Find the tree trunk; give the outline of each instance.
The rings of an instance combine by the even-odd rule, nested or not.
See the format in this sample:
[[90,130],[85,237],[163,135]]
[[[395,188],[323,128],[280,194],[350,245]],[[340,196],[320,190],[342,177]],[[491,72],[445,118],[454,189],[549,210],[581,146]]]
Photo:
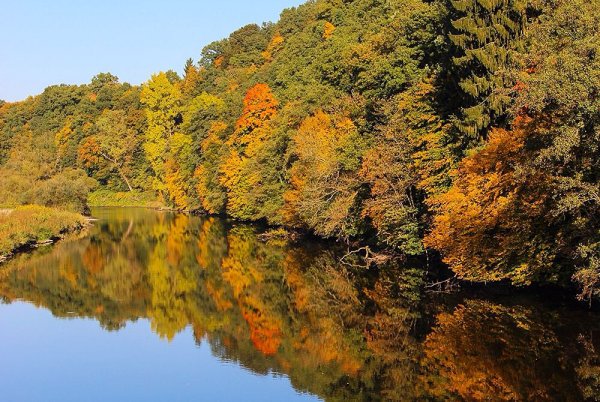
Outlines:
[[133,193],[133,189],[129,181],[125,175],[121,170],[121,164],[117,163],[117,160],[112,158],[104,152],[100,152],[100,155],[113,164],[121,177],[128,187],[129,191]]
[[129,181],[125,175],[122,172],[120,168],[117,168],[119,174],[122,178],[128,187],[129,191],[132,192],[133,192],[133,190],[132,186],[131,186]]

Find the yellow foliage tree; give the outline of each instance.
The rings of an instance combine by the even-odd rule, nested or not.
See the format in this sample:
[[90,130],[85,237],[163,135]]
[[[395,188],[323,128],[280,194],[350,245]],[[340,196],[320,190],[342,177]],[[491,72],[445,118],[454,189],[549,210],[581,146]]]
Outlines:
[[272,61],[274,53],[278,52],[282,48],[285,41],[284,37],[280,33],[276,33],[271,40],[267,48],[262,54],[263,58],[267,61]]
[[289,225],[306,225],[322,236],[349,235],[356,233],[357,218],[353,215],[356,204],[360,181],[355,173],[360,166],[360,158],[364,147],[355,125],[348,117],[332,116],[320,110],[313,115],[305,119],[292,139],[292,151],[297,160],[291,168],[291,187],[284,195],[285,202],[284,217]]
[[187,209],[193,206],[192,198],[193,190],[191,179],[193,175],[192,140],[188,134],[181,132],[181,126],[183,119],[182,94],[177,83],[172,83],[167,74],[162,72],[154,76],[142,87],[141,100],[146,106],[148,125],[145,135],[144,148],[147,158],[155,173],[154,188],[181,209]]
[[278,103],[269,86],[265,84],[258,84],[248,90],[244,100],[244,106],[242,114],[236,124],[236,129],[232,136],[226,141],[229,151],[220,169],[221,175],[220,182],[227,190],[227,210],[232,216],[242,219],[258,219],[262,218],[261,206],[269,199],[261,192],[265,187],[266,181],[272,179],[263,174],[260,161],[267,157],[266,147],[272,133],[271,121],[277,115]]
[[336,29],[336,28],[333,24],[329,22],[325,22],[324,27],[323,34],[323,38],[325,39],[329,39],[333,34]]

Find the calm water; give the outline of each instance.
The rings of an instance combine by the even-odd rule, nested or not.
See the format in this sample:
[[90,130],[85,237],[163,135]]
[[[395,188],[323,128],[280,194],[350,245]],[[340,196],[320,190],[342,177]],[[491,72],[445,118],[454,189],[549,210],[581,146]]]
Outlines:
[[0,401],[169,401],[452,400],[498,400],[567,401],[600,400],[600,315],[540,297],[533,299],[511,294],[434,295],[421,293],[419,271],[389,266],[379,271],[362,268],[360,259],[339,263],[341,253],[329,244],[292,244],[280,239],[262,241],[255,227],[229,224],[221,220],[134,209],[99,209],[92,212],[99,220],[88,235],[22,256],[0,267],[0,388]]

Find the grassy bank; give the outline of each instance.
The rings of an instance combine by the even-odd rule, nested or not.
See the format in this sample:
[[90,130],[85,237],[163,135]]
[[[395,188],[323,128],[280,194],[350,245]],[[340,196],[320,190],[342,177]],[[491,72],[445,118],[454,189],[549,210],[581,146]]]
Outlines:
[[115,192],[107,190],[99,190],[89,194],[88,199],[88,205],[91,207],[135,207],[158,208],[164,207],[164,204],[158,200],[156,194],[152,192]]
[[18,207],[13,210],[0,210],[0,260],[4,259],[16,251],[25,247],[61,237],[69,233],[77,232],[85,226],[86,220],[82,215],[75,213],[39,206],[30,205]]

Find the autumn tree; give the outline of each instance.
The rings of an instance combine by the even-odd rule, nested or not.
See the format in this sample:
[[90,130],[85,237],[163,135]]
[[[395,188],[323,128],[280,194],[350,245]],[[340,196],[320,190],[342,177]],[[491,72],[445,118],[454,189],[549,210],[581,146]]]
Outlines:
[[227,189],[221,184],[220,171],[220,167],[227,154],[227,148],[224,138],[224,134],[227,128],[227,124],[220,122],[215,122],[209,130],[206,138],[201,141],[201,160],[194,173],[197,183],[197,194],[205,211],[212,214],[217,214],[225,211],[227,200]]
[[226,142],[229,149],[228,155],[221,167],[221,183],[227,190],[227,210],[232,216],[242,219],[258,219],[265,218],[276,220],[277,207],[270,207],[272,201],[277,201],[281,196],[282,191],[280,178],[267,170],[270,154],[268,150],[271,145],[274,133],[272,123],[277,113],[279,103],[274,96],[269,86],[265,84],[257,84],[248,90],[244,99],[242,115],[237,121],[235,131]]
[[180,112],[180,106],[181,94],[177,87],[171,83],[165,73],[161,73],[153,76],[143,88],[141,95],[141,100],[146,106],[146,112],[148,123],[148,128],[145,134],[144,148],[148,159],[156,175],[156,181],[154,185],[157,190],[164,190],[164,164],[168,158],[169,146],[169,140],[175,133],[178,124],[176,118]]
[[433,106],[433,85],[429,82],[420,82],[408,90],[387,102],[384,112],[387,120],[380,127],[375,137],[374,144],[365,154],[362,164],[361,175],[370,188],[370,197],[364,201],[363,215],[369,218],[377,231],[378,239],[387,245],[396,248],[408,254],[418,255],[424,252],[421,240],[426,223],[424,198],[446,190],[450,183],[450,170],[453,163],[452,153],[446,133],[448,128],[435,113]]
[[146,106],[148,125],[145,135],[144,148],[146,155],[155,174],[154,188],[162,193],[178,207],[184,209],[189,208],[192,204],[193,185],[190,181],[194,170],[194,161],[192,157],[192,138],[186,133],[182,132],[180,126],[183,122],[182,107],[182,96],[178,83],[178,77],[173,73],[161,73],[153,76],[149,82],[144,85],[141,95],[141,100]]
[[281,50],[282,46],[285,41],[284,37],[280,33],[276,33],[271,40],[269,44],[265,50],[262,54],[263,58],[267,61],[271,61],[275,53]]
[[184,75],[181,84],[181,91],[184,96],[191,96],[195,94],[198,84],[201,79],[201,74],[199,69],[194,63],[191,58],[186,61],[184,68]]
[[79,161],[87,168],[97,168],[104,164],[109,164],[109,170],[115,170],[130,191],[134,191],[128,176],[131,169],[132,160],[140,144],[140,139],[137,132],[133,128],[129,126],[125,112],[121,110],[105,110],[103,114],[98,118],[95,124],[96,134],[87,138],[80,146],[79,151]]
[[545,172],[519,169],[518,164],[529,159],[525,145],[526,138],[529,134],[527,125],[510,131],[499,129],[493,130],[485,147],[466,158],[459,165],[455,180],[449,191],[429,200],[436,213],[433,220],[433,232],[425,239],[428,246],[441,251],[445,261],[461,278],[476,281],[491,281],[509,279],[518,284],[527,284],[543,278],[548,280],[552,274],[551,268],[556,258],[555,251],[550,245],[553,234],[542,228],[543,222],[537,220],[547,212],[547,203],[549,195],[549,179]]
[[296,160],[291,169],[291,187],[285,194],[285,214],[289,223],[307,226],[322,236],[351,236],[357,234],[359,229],[358,206],[361,183],[356,173],[360,166],[361,158],[365,145],[352,121],[346,117],[328,114],[323,111],[317,111],[314,115],[306,118],[292,139],[291,151]]

